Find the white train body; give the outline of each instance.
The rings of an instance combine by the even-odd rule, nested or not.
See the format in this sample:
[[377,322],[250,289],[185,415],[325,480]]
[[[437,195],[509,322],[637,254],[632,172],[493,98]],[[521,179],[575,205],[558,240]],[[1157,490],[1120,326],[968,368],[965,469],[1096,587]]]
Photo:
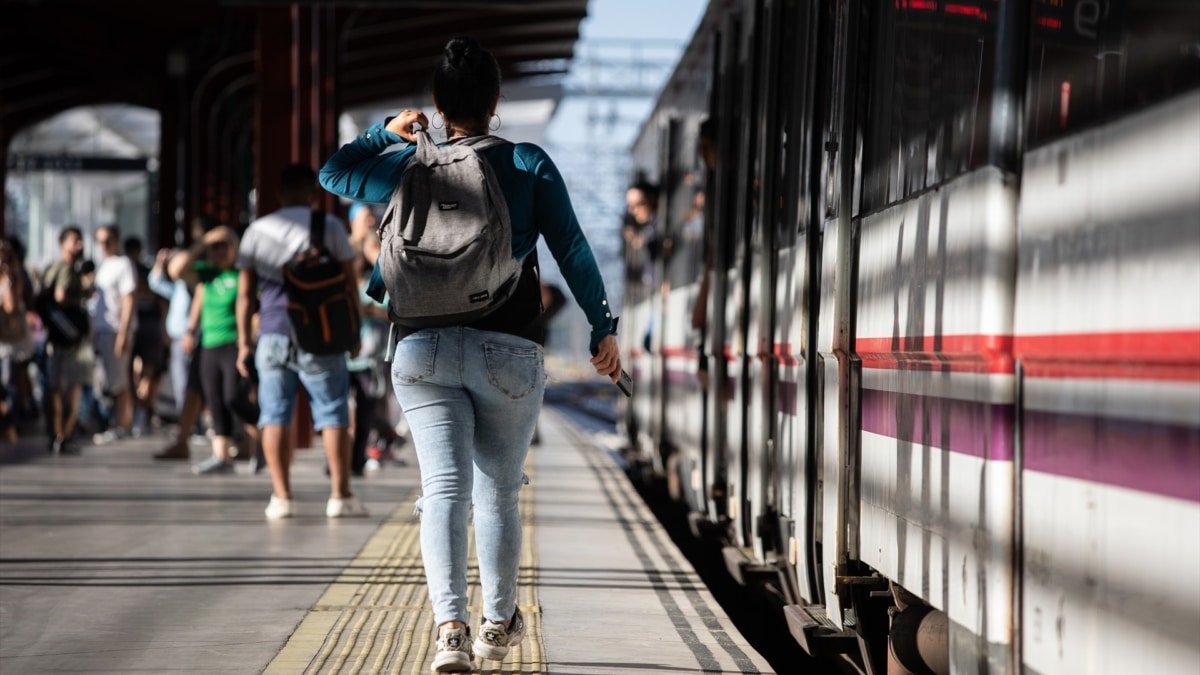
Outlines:
[[[1094,674],[1200,672],[1200,5],[1152,0],[714,0],[633,151],[639,169],[661,182],[660,233],[671,245],[626,297],[621,340],[639,383],[622,416],[632,459],[664,478],[701,527],[722,537],[732,572],[749,583],[767,576],[789,604],[786,620],[809,651],[836,653],[865,672]],[[691,202],[699,189],[705,196],[700,238]],[[715,151],[707,165],[697,149],[702,137]]]

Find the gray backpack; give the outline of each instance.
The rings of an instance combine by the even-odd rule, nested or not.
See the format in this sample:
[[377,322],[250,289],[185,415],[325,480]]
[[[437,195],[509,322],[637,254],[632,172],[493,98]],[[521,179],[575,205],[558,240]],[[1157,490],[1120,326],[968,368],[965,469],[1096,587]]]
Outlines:
[[522,270],[522,261],[514,259],[511,246],[512,230],[507,204],[489,163],[476,151],[510,142],[490,135],[469,138],[439,148],[425,130],[417,131],[417,149],[392,196],[379,226],[380,252],[377,263],[381,278],[389,294],[389,316],[393,322],[413,329],[469,324],[502,306],[515,287]]

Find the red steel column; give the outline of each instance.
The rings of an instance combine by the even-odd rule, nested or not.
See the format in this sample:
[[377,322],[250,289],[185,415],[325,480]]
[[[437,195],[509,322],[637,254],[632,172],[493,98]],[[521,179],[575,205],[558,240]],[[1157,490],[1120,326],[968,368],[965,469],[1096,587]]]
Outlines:
[[[259,217],[280,207],[278,177],[287,165],[297,162],[308,163],[316,172],[337,147],[336,126],[335,67],[336,61],[335,10],[311,6],[293,5],[287,8],[265,8],[259,10],[257,56],[258,90],[255,115],[256,155],[255,159],[256,213]],[[313,434],[311,412],[302,392],[297,402],[294,430],[296,448],[311,447]],[[332,211],[335,205],[333,196],[320,190],[313,206]]]
[[292,9],[271,7],[258,9],[256,56],[257,92],[255,99],[255,155],[254,166],[256,197],[255,217],[260,217],[278,209],[281,204],[278,185],[283,169],[298,158],[293,141],[293,129],[296,125],[295,110],[296,83],[292,65]]
[[[255,160],[256,216],[261,217],[280,208],[279,179],[284,168],[301,159],[301,121],[303,81],[296,20],[301,10],[295,5],[283,8],[261,8],[258,14],[256,64],[258,88],[255,103]],[[295,448],[310,448],[313,443],[312,417],[308,401],[301,387],[297,397],[292,431]]]

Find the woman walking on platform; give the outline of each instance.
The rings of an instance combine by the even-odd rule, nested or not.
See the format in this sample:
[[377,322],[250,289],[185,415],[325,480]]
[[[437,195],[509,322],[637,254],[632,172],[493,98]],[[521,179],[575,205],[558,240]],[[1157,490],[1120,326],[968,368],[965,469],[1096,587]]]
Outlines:
[[[201,386],[213,421],[212,456],[192,468],[197,475],[233,473],[232,451],[238,418],[235,412],[239,391],[240,377],[237,368],[237,331],[235,309],[238,286],[238,273],[235,266],[238,249],[238,236],[231,227],[218,226],[204,235],[201,245],[205,258],[192,260],[185,256],[171,262],[173,266],[190,264],[200,281],[192,301],[188,330],[183,339],[185,351],[200,359]],[[181,429],[180,434],[187,434],[189,430]]]
[[[433,672],[469,672],[474,654],[500,660],[524,637],[525,624],[516,603],[516,585],[522,537],[517,497],[526,479],[522,469],[543,400],[545,377],[542,347],[534,341],[541,304],[537,271],[527,264],[508,302],[483,318],[465,325],[402,331],[392,364],[394,392],[409,422],[421,471],[423,494],[420,500],[422,555],[439,634]],[[513,257],[520,261],[535,253],[538,235],[544,237],[578,303],[591,323],[592,364],[599,373],[615,380],[620,371],[615,325],[596,263],[573,210],[562,177],[546,152],[532,143],[500,143],[479,151],[494,173],[511,217]],[[404,141],[416,143],[415,123],[427,130],[429,120],[419,111],[405,110],[384,125],[376,124],[335,153],[321,170],[320,182],[327,191],[358,201],[387,204],[416,150],[415,144],[389,154],[387,147]],[[443,120],[449,142],[488,134],[500,95],[500,70],[494,56],[471,38],[454,38],[446,46],[433,72],[432,93],[437,113]],[[480,631],[472,644],[467,607],[467,525],[472,506],[483,599]]]

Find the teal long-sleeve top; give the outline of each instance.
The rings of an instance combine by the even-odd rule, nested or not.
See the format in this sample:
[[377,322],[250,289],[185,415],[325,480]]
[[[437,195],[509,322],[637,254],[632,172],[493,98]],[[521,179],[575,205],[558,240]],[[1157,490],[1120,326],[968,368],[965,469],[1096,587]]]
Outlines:
[[[603,337],[616,332],[616,324],[594,256],[577,219],[561,175],[545,150],[531,143],[497,145],[481,151],[495,174],[508,206],[513,234],[512,247],[514,257],[521,260],[534,251],[539,234],[544,238],[576,302],[584,312],[592,329],[590,347],[594,351]],[[395,152],[385,153],[388,148],[406,141],[377,123],[339,149],[322,167],[319,176],[321,186],[329,192],[351,200],[384,204],[388,203],[416,149],[415,143]]]

